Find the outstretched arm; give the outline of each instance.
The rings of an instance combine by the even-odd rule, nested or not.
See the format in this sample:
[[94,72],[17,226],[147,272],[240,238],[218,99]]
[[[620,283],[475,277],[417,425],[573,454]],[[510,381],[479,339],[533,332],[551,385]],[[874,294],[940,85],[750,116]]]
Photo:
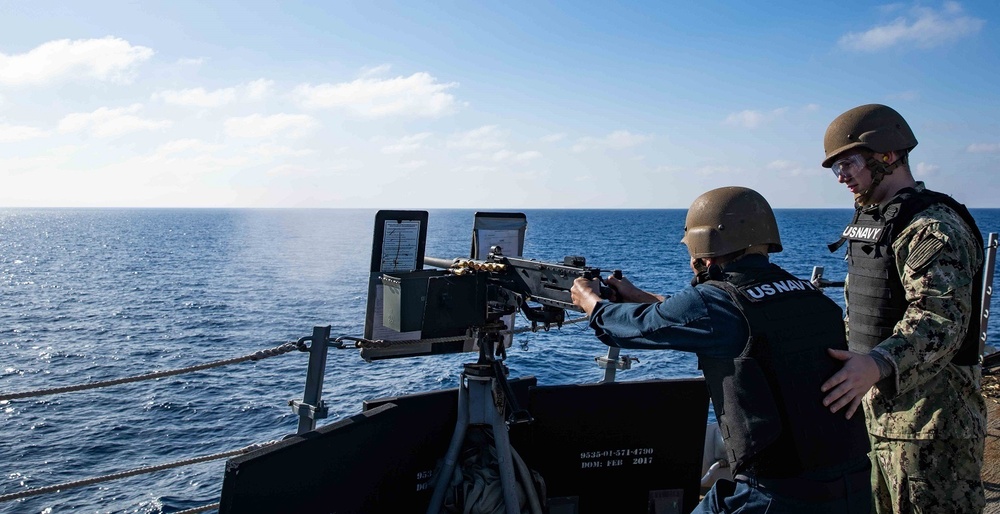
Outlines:
[[617,278],[613,275],[609,275],[604,282],[610,287],[616,290],[619,296],[619,301],[623,302],[638,303],[653,303],[662,301],[666,298],[661,295],[656,295],[645,291],[635,286],[625,277]]

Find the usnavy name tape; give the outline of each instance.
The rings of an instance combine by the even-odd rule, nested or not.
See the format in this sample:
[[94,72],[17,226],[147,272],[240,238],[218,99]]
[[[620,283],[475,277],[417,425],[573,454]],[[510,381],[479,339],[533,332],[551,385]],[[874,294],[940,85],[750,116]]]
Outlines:
[[877,242],[885,227],[876,227],[856,225],[848,225],[842,233],[843,238],[872,242]]
[[817,289],[809,280],[793,279],[786,280],[776,281],[755,286],[741,289],[741,292],[753,301],[759,301],[768,297],[790,292],[813,290]]

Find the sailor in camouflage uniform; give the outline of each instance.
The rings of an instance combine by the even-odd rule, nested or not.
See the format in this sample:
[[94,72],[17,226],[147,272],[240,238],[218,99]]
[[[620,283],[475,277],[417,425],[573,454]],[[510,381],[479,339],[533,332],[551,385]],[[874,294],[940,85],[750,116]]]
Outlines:
[[669,298],[639,290],[626,279],[607,278],[608,284],[617,288],[621,302],[602,301],[598,293],[599,282],[578,278],[571,290],[574,302],[590,315],[590,324],[602,342],[615,347],[688,351],[696,354],[708,387],[735,481],[717,480],[693,513],[842,514],[870,513],[871,505],[869,445],[862,417],[848,419],[823,407],[820,385],[843,365],[827,353],[829,349],[847,350],[841,307],[806,280],[798,279],[769,261],[768,254],[782,250],[774,213],[761,194],[743,187],[724,187],[709,191],[697,198],[687,213],[683,242],[688,247],[695,276],[693,283]]
[[877,513],[975,513],[984,510],[985,500],[981,476],[986,428],[986,407],[980,390],[982,369],[979,360],[979,286],[982,282],[983,238],[967,209],[947,195],[928,190],[911,176],[907,156],[917,142],[908,124],[893,108],[871,103],[847,111],[831,122],[824,139],[826,157],[823,163],[854,193],[856,212],[831,252],[847,243],[848,276],[845,287],[849,352],[830,350],[833,355],[846,362],[844,368],[823,384],[824,402],[834,413],[842,409],[848,418],[862,404],[871,442],[872,484]]

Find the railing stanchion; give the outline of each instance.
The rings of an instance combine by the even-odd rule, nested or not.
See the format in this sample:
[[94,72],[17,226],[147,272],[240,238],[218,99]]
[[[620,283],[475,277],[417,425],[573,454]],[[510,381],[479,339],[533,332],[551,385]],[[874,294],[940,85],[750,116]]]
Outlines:
[[313,330],[313,334],[309,350],[310,355],[304,393],[302,402],[292,400],[290,403],[293,410],[299,417],[297,434],[302,434],[314,430],[316,425],[316,420],[325,418],[328,411],[322,399],[322,392],[331,326],[316,326]]

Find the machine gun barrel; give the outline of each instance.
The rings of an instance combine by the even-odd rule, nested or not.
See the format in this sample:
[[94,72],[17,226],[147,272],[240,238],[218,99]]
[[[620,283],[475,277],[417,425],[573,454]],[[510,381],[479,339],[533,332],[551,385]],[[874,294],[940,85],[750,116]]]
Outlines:
[[457,258],[453,259],[447,259],[432,257],[428,257],[424,256],[424,264],[427,265],[438,268],[446,269],[450,268],[462,259]]

